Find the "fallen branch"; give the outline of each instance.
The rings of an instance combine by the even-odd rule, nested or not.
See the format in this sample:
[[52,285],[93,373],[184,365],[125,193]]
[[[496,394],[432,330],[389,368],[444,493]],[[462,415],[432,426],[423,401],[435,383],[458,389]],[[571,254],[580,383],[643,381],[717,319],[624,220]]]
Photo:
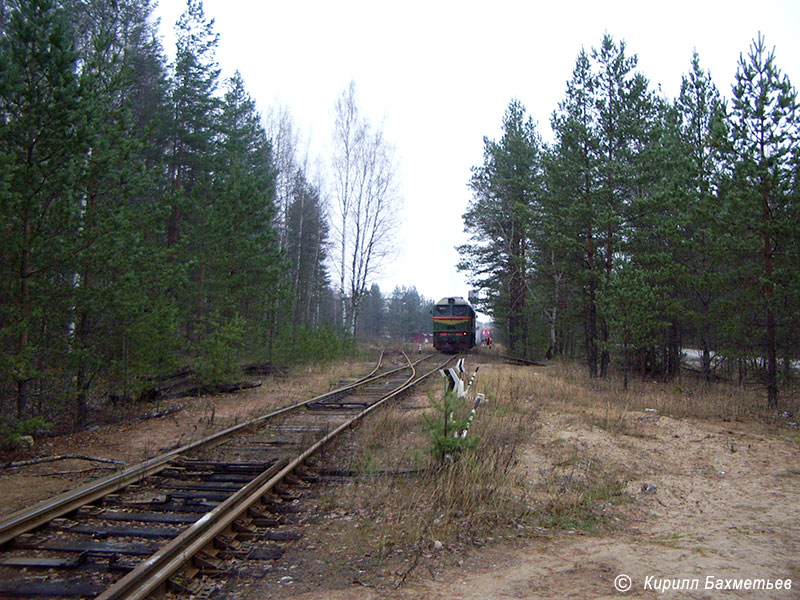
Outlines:
[[266,376],[270,375],[283,376],[287,375],[288,369],[285,367],[275,365],[271,363],[255,363],[242,366],[242,371],[247,375],[257,375]]
[[549,363],[545,362],[532,361],[522,358],[505,355],[500,355],[500,357],[508,361],[515,362],[528,366],[549,366]]
[[194,397],[205,394],[228,393],[261,386],[263,384],[259,381],[246,381],[223,384],[213,387],[182,381],[180,386],[190,385],[179,390],[177,385],[159,389],[153,389],[148,392],[148,398],[152,399],[169,400],[177,399],[187,397]]
[[404,583],[407,578],[410,574],[418,565],[421,553],[417,552],[414,556],[412,563],[401,575],[400,579],[395,583],[394,588],[395,590],[399,589]]
[[113,459],[109,459],[77,454],[69,454],[65,455],[59,455],[19,461],[13,461],[0,464],[0,469],[27,466],[69,459],[82,460],[113,464],[118,465],[126,465],[124,461]]
[[[142,392],[139,397],[140,401],[168,400],[204,394],[226,393],[259,386],[262,383],[242,382],[227,383],[213,388],[198,383],[198,373],[190,367],[185,367],[171,374],[146,379],[153,385]],[[241,366],[242,372],[246,375],[254,376],[263,375],[285,376],[289,370],[285,367],[273,365],[272,363],[255,363]]]
[[116,468],[112,466],[97,466],[93,467],[89,467],[84,469],[65,471],[60,471],[49,473],[36,473],[32,474],[33,476],[44,477],[50,477],[54,476],[67,475],[80,474],[102,470],[116,470]]
[[159,382],[164,382],[173,379],[182,378],[188,376],[193,376],[196,372],[190,367],[186,366],[174,373],[163,375],[155,377],[148,378],[149,380]]
[[161,410],[148,413],[134,419],[134,422],[138,422],[151,419],[169,415],[183,410],[183,405],[179,405]]
[[227,393],[233,392],[235,391],[259,387],[262,385],[262,381],[257,381],[253,382],[243,381],[244,382],[239,382],[221,385],[217,386],[216,391]]

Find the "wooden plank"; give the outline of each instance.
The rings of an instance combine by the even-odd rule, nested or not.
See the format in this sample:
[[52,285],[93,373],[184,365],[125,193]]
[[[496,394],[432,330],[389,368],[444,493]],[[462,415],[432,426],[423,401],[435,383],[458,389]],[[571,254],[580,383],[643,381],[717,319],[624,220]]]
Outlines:
[[173,498],[178,499],[183,499],[187,504],[194,502],[194,503],[205,502],[213,502],[220,503],[228,499],[232,495],[227,492],[206,491],[188,490],[172,490],[169,495]]
[[41,597],[45,598],[62,597],[95,597],[105,589],[103,585],[86,582],[57,581],[37,582],[26,580],[18,581],[0,581],[0,594],[4,597]]
[[260,462],[221,462],[202,460],[179,459],[175,461],[175,464],[186,469],[191,469],[200,471],[204,470],[221,472],[226,473],[246,473],[251,472],[260,473],[267,469],[274,464],[274,461]]
[[92,535],[99,537],[124,537],[128,538],[133,537],[150,538],[154,539],[163,538],[171,538],[177,536],[182,530],[182,528],[174,527],[164,527],[160,528],[148,527],[99,526],[79,525],[66,530],[72,533]]
[[121,543],[79,539],[73,540],[58,540],[44,539],[36,540],[35,535],[33,540],[28,539],[22,540],[18,539],[13,542],[13,547],[17,549],[34,550],[48,550],[66,552],[90,552],[98,554],[123,554],[147,556],[158,550],[159,544],[138,543]]
[[198,514],[184,513],[137,512],[130,512],[104,511],[100,514],[94,517],[112,521],[134,521],[156,523],[183,524],[192,524],[198,520]]
[[206,502],[201,499],[196,502],[172,502],[166,503],[128,502],[122,501],[113,503],[115,506],[152,512],[167,512],[200,513],[208,512],[214,508],[218,503],[214,502]]
[[231,483],[207,481],[184,482],[175,480],[170,481],[166,480],[163,485],[171,490],[188,490],[203,491],[226,492],[234,492],[240,489],[242,486],[235,483]]
[[85,555],[65,557],[10,557],[0,558],[0,566],[32,568],[60,568],[67,569],[76,568],[82,565],[85,561]]

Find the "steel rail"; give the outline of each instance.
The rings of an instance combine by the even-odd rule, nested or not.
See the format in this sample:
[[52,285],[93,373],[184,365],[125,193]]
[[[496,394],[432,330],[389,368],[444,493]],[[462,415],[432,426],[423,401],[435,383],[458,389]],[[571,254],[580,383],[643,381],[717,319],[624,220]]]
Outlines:
[[381,368],[385,354],[385,349],[381,349],[377,364],[373,370],[365,376],[359,379],[354,382],[356,384],[360,383],[364,380],[374,375]]
[[412,362],[406,355],[409,365],[402,370],[411,368],[412,373],[402,384],[356,415],[343,423],[309,447],[275,473],[274,466],[222,504],[218,506],[153,555],[141,563],[99,596],[96,600],[140,600],[146,598],[161,587],[184,564],[222,533],[245,511],[306,460],[335,437],[384,403],[409,389],[454,359],[450,358],[434,369],[417,378],[415,366],[431,356]]
[[549,364],[537,361],[532,361],[527,359],[506,355],[498,354],[497,356],[503,359],[513,363],[518,363],[527,366],[547,366]]
[[[373,375],[381,367],[384,355],[383,350],[378,361],[378,365],[370,374],[351,384],[301,402],[281,408],[256,418],[228,428],[205,438],[144,461],[122,471],[43,501],[33,506],[12,513],[0,523],[0,546],[18,536],[131,484],[157,473],[165,468],[171,460],[184,453],[222,441],[243,429],[254,426],[282,414],[357,388],[406,368],[401,367],[380,375]],[[417,363],[430,357],[418,360]]]

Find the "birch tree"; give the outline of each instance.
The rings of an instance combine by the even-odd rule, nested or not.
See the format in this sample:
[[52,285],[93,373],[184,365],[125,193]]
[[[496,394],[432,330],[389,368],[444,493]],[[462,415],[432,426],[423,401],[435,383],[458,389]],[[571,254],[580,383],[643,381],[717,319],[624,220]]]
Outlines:
[[373,130],[369,122],[360,115],[356,102],[355,83],[351,81],[348,87],[337,100],[335,107],[335,122],[332,158],[335,198],[333,231],[335,243],[338,249],[339,290],[342,304],[342,324],[352,335],[356,331],[360,305],[368,289],[368,284],[390,255],[400,201],[396,183],[396,167],[393,148],[384,138],[382,127]]

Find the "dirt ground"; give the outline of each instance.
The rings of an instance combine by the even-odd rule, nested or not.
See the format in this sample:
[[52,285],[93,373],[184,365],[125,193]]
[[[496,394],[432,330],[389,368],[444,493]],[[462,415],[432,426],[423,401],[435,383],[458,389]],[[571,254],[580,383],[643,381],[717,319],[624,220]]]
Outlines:
[[[279,407],[328,391],[338,386],[339,379],[347,374],[370,372],[375,364],[366,363],[353,365],[339,364],[323,368],[312,367],[297,369],[288,376],[251,378],[262,382],[262,386],[227,394],[183,398],[160,402],[141,403],[137,408],[141,417],[170,409],[181,408],[166,416],[130,422],[125,424],[92,428],[72,435],[40,438],[31,449],[21,450],[0,458],[0,462],[73,454],[122,461],[129,466],[173,448],[188,444],[201,438]],[[0,520],[15,511],[78,486],[93,479],[106,476],[118,467],[103,463],[77,459],[68,459],[31,466],[0,469]]]
[[[381,598],[490,600],[505,598],[800,598],[800,437],[796,429],[777,427],[754,420],[736,421],[679,419],[648,411],[628,411],[622,416],[631,426],[615,430],[598,427],[577,408],[569,411],[538,407],[541,426],[522,454],[518,465],[533,486],[543,475],[547,448],[559,443],[581,453],[584,458],[620,467],[626,474],[628,502],[613,507],[608,526],[593,532],[522,525],[514,535],[505,534],[468,546],[432,541],[417,554],[398,552],[394,560],[379,559],[357,546],[348,549],[346,540],[376,525],[359,516],[358,507],[322,518],[283,560],[283,564],[262,569],[250,579],[245,572],[228,589],[232,597],[371,600]],[[184,401],[185,409],[172,415],[131,424],[103,428],[38,443],[33,452],[39,456],[76,453],[133,462],[204,435],[208,430],[238,422],[266,407],[284,403],[310,391],[326,391],[335,377],[310,371],[239,393]],[[65,490],[104,471],[77,472],[97,465],[71,460],[18,469],[0,469],[0,516]],[[723,589],[755,585],[772,589]]]
[[[358,507],[347,508],[302,543],[313,551],[313,560],[304,552],[287,553],[282,565],[246,586],[241,598],[366,600],[391,599],[468,600],[578,598],[800,598],[800,438],[796,430],[759,422],[678,419],[643,410],[624,413],[625,425],[608,430],[594,425],[581,408],[554,410],[545,406],[538,408],[541,427],[523,452],[518,468],[524,471],[531,486],[537,485],[553,460],[548,449],[566,447],[583,461],[601,463],[606,470],[625,474],[628,502],[608,507],[609,523],[594,532],[520,525],[516,534],[501,533],[472,545],[443,543],[440,549],[431,539],[419,554],[398,551],[392,558],[379,557],[359,544],[359,528],[379,537],[381,529],[361,515]],[[747,585],[771,589],[735,589]]]
[[[759,426],[680,421],[666,417],[648,415],[643,437],[615,437],[596,427],[588,427],[565,416],[545,413],[545,426],[542,435],[573,441],[593,455],[627,464],[638,476],[629,482],[627,490],[634,499],[612,532],[601,535],[582,535],[576,532],[538,533],[475,554],[468,566],[447,565],[433,577],[421,579],[399,598],[459,598],[481,600],[500,598],[654,598],[662,596],[663,580],[694,589],[664,592],[665,597],[702,598],[800,598],[800,453],[797,441],[765,434]],[[715,587],[719,579],[764,578],[774,581],[792,579],[791,591],[722,591],[704,589],[710,576]],[[613,586],[620,575],[630,576],[631,588],[624,595]],[[536,466],[538,455],[534,447],[525,457],[529,465]],[[377,596],[350,594],[348,598],[372,598]]]

